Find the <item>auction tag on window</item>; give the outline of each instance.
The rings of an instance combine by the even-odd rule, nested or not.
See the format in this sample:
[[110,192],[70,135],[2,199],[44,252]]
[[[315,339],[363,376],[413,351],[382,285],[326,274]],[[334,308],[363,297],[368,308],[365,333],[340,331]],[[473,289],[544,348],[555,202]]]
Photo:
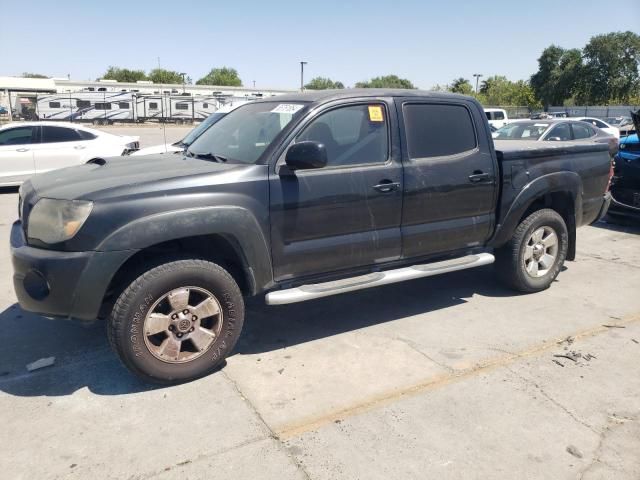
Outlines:
[[368,108],[369,116],[369,120],[372,122],[383,122],[384,120],[383,115],[382,106],[378,105],[369,105]]
[[300,104],[280,104],[272,110],[270,111],[273,113],[287,113],[294,114],[298,111],[304,107],[304,105]]

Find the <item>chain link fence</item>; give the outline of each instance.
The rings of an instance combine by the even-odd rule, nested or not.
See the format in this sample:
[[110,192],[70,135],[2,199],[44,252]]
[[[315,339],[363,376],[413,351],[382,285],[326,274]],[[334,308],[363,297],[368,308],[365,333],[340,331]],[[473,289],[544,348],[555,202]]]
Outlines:
[[[560,106],[550,106],[547,113],[564,113],[569,117],[594,117],[598,118],[617,117],[623,116],[630,117],[630,111],[636,111],[640,109],[640,105],[625,105],[623,106],[574,106],[570,107]],[[485,108],[497,108],[504,109],[510,119],[529,118],[533,115],[538,113],[542,113],[543,109],[532,109],[526,106],[485,106]]]

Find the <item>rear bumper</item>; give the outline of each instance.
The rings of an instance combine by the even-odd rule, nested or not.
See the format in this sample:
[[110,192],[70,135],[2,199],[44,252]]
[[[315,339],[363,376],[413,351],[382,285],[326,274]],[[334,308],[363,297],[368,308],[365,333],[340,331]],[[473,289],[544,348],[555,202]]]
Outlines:
[[15,222],[11,231],[11,256],[14,273],[13,278],[14,288],[21,307],[28,311],[54,317],[64,317],[88,321],[94,320],[97,316],[108,286],[113,276],[128,257],[135,252],[129,251],[101,252],[62,252],[31,247],[26,243],[20,222]]
[[606,192],[603,198],[603,202],[601,206],[600,210],[596,218],[593,223],[600,221],[607,213],[610,207],[613,200],[612,196],[610,192]]

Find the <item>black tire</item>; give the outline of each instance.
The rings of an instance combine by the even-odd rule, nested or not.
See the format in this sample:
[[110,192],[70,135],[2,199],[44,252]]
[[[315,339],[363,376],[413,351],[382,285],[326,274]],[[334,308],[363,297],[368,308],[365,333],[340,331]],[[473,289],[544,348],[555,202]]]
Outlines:
[[[496,251],[496,266],[499,278],[508,286],[520,292],[531,293],[541,291],[548,288],[558,275],[565,261],[568,249],[568,230],[563,218],[556,211],[549,209],[543,209],[535,212],[524,219],[517,227],[510,241],[505,245]],[[557,251],[553,263],[543,276],[535,277],[526,270],[525,251],[532,234],[543,227],[550,228],[557,234]]]
[[[234,347],[240,335],[244,319],[244,304],[241,292],[233,277],[225,270],[216,264],[202,260],[177,260],[151,269],[131,282],[118,298],[110,316],[107,329],[110,343],[124,365],[144,381],[163,384],[175,384],[195,379],[211,373],[221,366]],[[198,357],[182,363],[169,363],[156,357],[146,345],[150,337],[146,336],[145,320],[150,310],[158,300],[170,292],[185,287],[200,288],[212,293],[220,307],[220,329],[216,337],[203,353],[196,353]]]

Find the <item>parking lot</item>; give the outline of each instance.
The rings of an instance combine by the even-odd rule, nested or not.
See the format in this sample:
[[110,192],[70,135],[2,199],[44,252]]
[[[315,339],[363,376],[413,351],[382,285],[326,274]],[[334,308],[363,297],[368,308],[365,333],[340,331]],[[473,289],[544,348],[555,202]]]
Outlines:
[[[83,326],[26,313],[17,306],[11,282],[8,236],[18,203],[15,189],[0,193],[0,237],[5,239],[0,266],[0,406],[2,417],[0,472],[7,479],[60,478],[266,478],[281,479],[472,478],[637,479],[640,475],[640,377],[637,370],[640,363],[640,227],[603,224],[579,229],[577,262],[569,262],[550,290],[531,295],[517,295],[496,283],[491,266],[287,306],[265,307],[260,298],[249,301],[244,334],[224,369],[206,378],[176,387],[156,388],[140,383],[121,366],[107,344],[103,325]],[[164,140],[161,127],[137,128],[144,146]],[[28,373],[27,363],[54,355],[55,365]],[[177,140],[189,129],[169,127],[167,140]]]

